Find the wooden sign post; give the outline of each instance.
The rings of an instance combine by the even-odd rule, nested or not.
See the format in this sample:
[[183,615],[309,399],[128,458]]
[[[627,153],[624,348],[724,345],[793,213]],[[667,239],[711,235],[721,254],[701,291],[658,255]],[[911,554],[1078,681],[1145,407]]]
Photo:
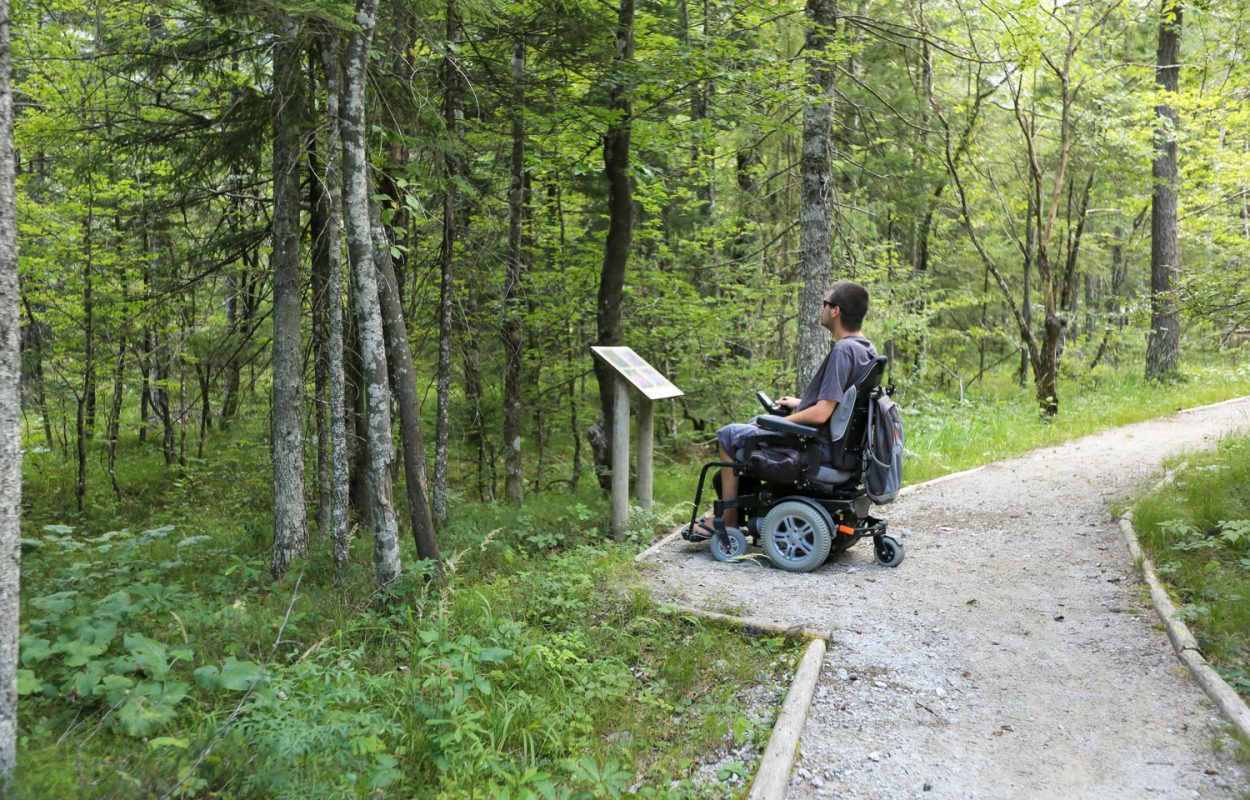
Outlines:
[[611,531],[614,538],[623,538],[627,526],[629,507],[629,479],[630,386],[640,394],[635,496],[638,505],[648,512],[652,509],[653,476],[653,401],[683,396],[683,392],[628,347],[591,347],[592,353],[615,372],[614,417],[612,421],[612,498]]

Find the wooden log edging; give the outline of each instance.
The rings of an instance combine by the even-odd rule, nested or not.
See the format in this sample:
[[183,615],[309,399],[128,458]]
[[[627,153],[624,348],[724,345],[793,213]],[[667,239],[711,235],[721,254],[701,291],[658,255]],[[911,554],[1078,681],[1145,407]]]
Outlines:
[[1175,618],[1175,607],[1155,571],[1152,561],[1141,550],[1133,524],[1132,511],[1117,519],[1128,550],[1148,586],[1153,605],[1179,658],[1190,670],[1196,680],[1229,721],[1246,739],[1250,741],[1250,707],[1205,659],[1193,635],[1184,622]]
[[799,742],[814,695],[826,651],[826,642],[820,638],[812,640],[799,664],[759,765],[748,796],[748,800],[781,800],[785,796],[798,752]]

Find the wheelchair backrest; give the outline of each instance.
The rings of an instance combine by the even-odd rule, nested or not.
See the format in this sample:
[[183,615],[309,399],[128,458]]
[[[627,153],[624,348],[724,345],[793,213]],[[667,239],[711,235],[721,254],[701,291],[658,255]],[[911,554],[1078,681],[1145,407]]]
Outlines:
[[844,392],[843,401],[839,403],[829,421],[831,437],[833,444],[833,467],[837,469],[858,469],[867,443],[869,405],[874,391],[880,386],[888,358],[884,356],[877,356],[863,370],[863,375]]

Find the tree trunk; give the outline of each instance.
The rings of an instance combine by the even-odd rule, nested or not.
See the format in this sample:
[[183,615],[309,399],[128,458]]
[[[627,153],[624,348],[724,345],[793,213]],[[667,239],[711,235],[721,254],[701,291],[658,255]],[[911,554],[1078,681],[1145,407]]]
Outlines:
[[833,234],[833,202],[832,145],[834,110],[834,85],[835,65],[825,52],[831,42],[836,13],[835,0],[808,0],[806,9],[809,28],[806,39],[808,98],[803,110],[803,143],[800,163],[802,187],[801,192],[799,274],[802,285],[799,294],[796,369],[797,385],[801,391],[816,373],[829,351],[829,333],[819,324],[822,303],[831,285]]
[[92,179],[88,178],[88,197],[84,230],[83,297],[84,366],[83,371],[82,398],[84,419],[83,424],[83,431],[88,439],[94,436],[96,409],[95,346],[94,269],[94,185]]
[[0,795],[6,794],[11,785],[16,763],[17,725],[17,688],[19,609],[21,479],[22,450],[20,421],[20,381],[18,252],[10,49],[10,18],[7,0],[0,0]]
[[372,233],[375,257],[378,268],[378,290],[387,343],[387,359],[391,369],[399,401],[401,437],[404,454],[405,480],[412,531],[419,559],[440,562],[440,557],[427,492],[428,484],[421,417],[421,409],[416,387],[416,373],[412,363],[411,351],[389,244],[382,226],[380,206],[371,202]]
[[[312,251],[311,296],[312,334],[314,357],[314,400],[317,437],[317,501],[316,524],[319,537],[327,536],[332,525],[333,481],[332,440],[329,389],[330,358],[329,305],[339,301],[339,293],[330,281],[330,251],[339,247],[338,237],[330,238],[330,201],[316,131],[309,130],[306,143],[309,191],[309,238]],[[316,75],[320,46],[314,42],[309,52],[310,72]],[[315,79],[311,86],[315,93]]]
[[120,419],[123,401],[126,344],[125,339],[119,336],[119,340],[114,373],[112,400],[107,421],[107,466],[112,487],[116,495],[121,496],[120,488],[116,475],[117,446],[120,433]]
[[275,578],[281,576],[295,558],[308,552],[306,509],[304,494],[302,337],[301,326],[302,282],[300,272],[300,188],[303,86],[298,27],[292,18],[283,16],[274,50],[273,251],[270,258],[273,273],[272,352],[273,387],[271,408],[274,534],[271,569]]
[[[1147,380],[1160,381],[1177,371],[1179,357],[1179,306],[1175,293],[1180,261],[1178,234],[1178,175],[1176,131],[1180,118],[1169,102],[1161,102],[1156,108],[1155,156],[1152,167],[1154,186],[1151,214],[1151,324],[1145,369]],[[1179,0],[1162,0],[1157,53],[1156,85],[1159,90],[1173,93],[1177,92],[1184,3]]]
[[391,468],[393,454],[387,362],[369,212],[370,184],[366,154],[365,95],[369,49],[375,29],[378,0],[359,0],[355,17],[359,28],[350,34],[345,60],[343,108],[341,127],[343,146],[344,214],[348,251],[353,278],[359,344],[363,365],[367,413],[368,476],[374,543],[375,578],[379,585],[386,585],[398,577],[401,568],[396,520],[392,501]]
[[451,359],[454,328],[453,309],[455,288],[454,284],[453,259],[457,234],[458,190],[457,181],[461,175],[460,140],[460,123],[463,115],[459,91],[459,69],[455,61],[459,42],[459,22],[455,0],[448,0],[446,11],[445,53],[443,63],[444,117],[449,144],[444,155],[444,184],[442,234],[440,253],[440,294],[437,372],[436,451],[432,490],[433,520],[440,528],[447,523],[447,493],[449,458]]
[[524,499],[521,428],[523,351],[522,312],[520,305],[520,288],[525,257],[522,239],[525,186],[525,147],[524,108],[525,40],[519,34],[513,44],[512,72],[513,88],[513,107],[511,111],[511,180],[508,197],[509,218],[504,295],[504,318],[501,331],[506,357],[504,394],[503,398],[504,426],[505,497],[509,502],[520,504]]
[[[597,345],[616,346],[623,343],[622,306],[623,292],[634,224],[633,186],[629,171],[632,124],[631,88],[627,76],[634,54],[634,0],[620,0],[616,33],[615,70],[612,75],[609,108],[611,120],[604,138],[604,161],[608,187],[609,224],[597,301]],[[600,426],[612,425],[615,394],[615,372],[600,359],[594,359],[594,367],[599,387],[601,416]],[[595,448],[601,488],[607,489],[610,485],[611,447]],[[602,440],[610,443],[612,436],[605,434]]]
[[333,543],[335,565],[340,575],[346,569],[349,559],[349,450],[345,380],[344,347],[345,338],[342,295],[343,276],[340,245],[342,210],[341,140],[339,126],[340,97],[342,80],[337,33],[319,36],[318,47],[326,77],[326,161],[322,188],[326,203],[326,217],[322,232],[325,246],[327,363],[328,369],[328,406],[331,453],[331,500],[328,532]]

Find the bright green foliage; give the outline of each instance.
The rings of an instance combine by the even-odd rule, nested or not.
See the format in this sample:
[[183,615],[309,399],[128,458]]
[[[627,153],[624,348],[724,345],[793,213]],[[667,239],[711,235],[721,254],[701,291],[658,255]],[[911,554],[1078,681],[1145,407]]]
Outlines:
[[1177,615],[1189,624],[1204,654],[1242,695],[1250,698],[1250,578],[1250,439],[1235,437],[1223,441],[1216,452],[1178,457],[1173,481],[1138,500],[1133,510],[1140,540],[1178,604]]
[[[57,495],[56,453],[37,454],[27,483],[44,519],[30,515],[24,532],[41,545],[27,553],[22,650],[23,729],[21,797],[161,795],[179,779],[237,707],[238,719],[182,791],[273,797],[462,796],[471,789],[506,797],[595,798],[617,796],[641,780],[645,797],[723,797],[733,771],[694,782],[691,767],[705,752],[727,742],[763,748],[772,720],[745,716],[734,694],[740,686],[788,677],[795,646],[777,639],[748,640],[656,608],[635,584],[630,547],[614,547],[605,540],[605,501],[595,494],[554,495],[518,510],[461,503],[446,535],[449,575],[441,587],[426,582],[427,564],[413,563],[400,581],[378,596],[365,557],[341,585],[335,583],[325,551],[311,559],[277,649],[273,638],[285,614],[294,579],[273,584],[266,569],[263,489],[265,451],[256,426],[237,429],[206,462],[191,462],[180,480],[127,495],[108,515],[130,527],[98,534],[92,518],[71,526],[55,522],[72,498]],[[160,463],[159,452],[122,460],[139,468],[122,474],[127,487],[143,475],[144,458]]]

